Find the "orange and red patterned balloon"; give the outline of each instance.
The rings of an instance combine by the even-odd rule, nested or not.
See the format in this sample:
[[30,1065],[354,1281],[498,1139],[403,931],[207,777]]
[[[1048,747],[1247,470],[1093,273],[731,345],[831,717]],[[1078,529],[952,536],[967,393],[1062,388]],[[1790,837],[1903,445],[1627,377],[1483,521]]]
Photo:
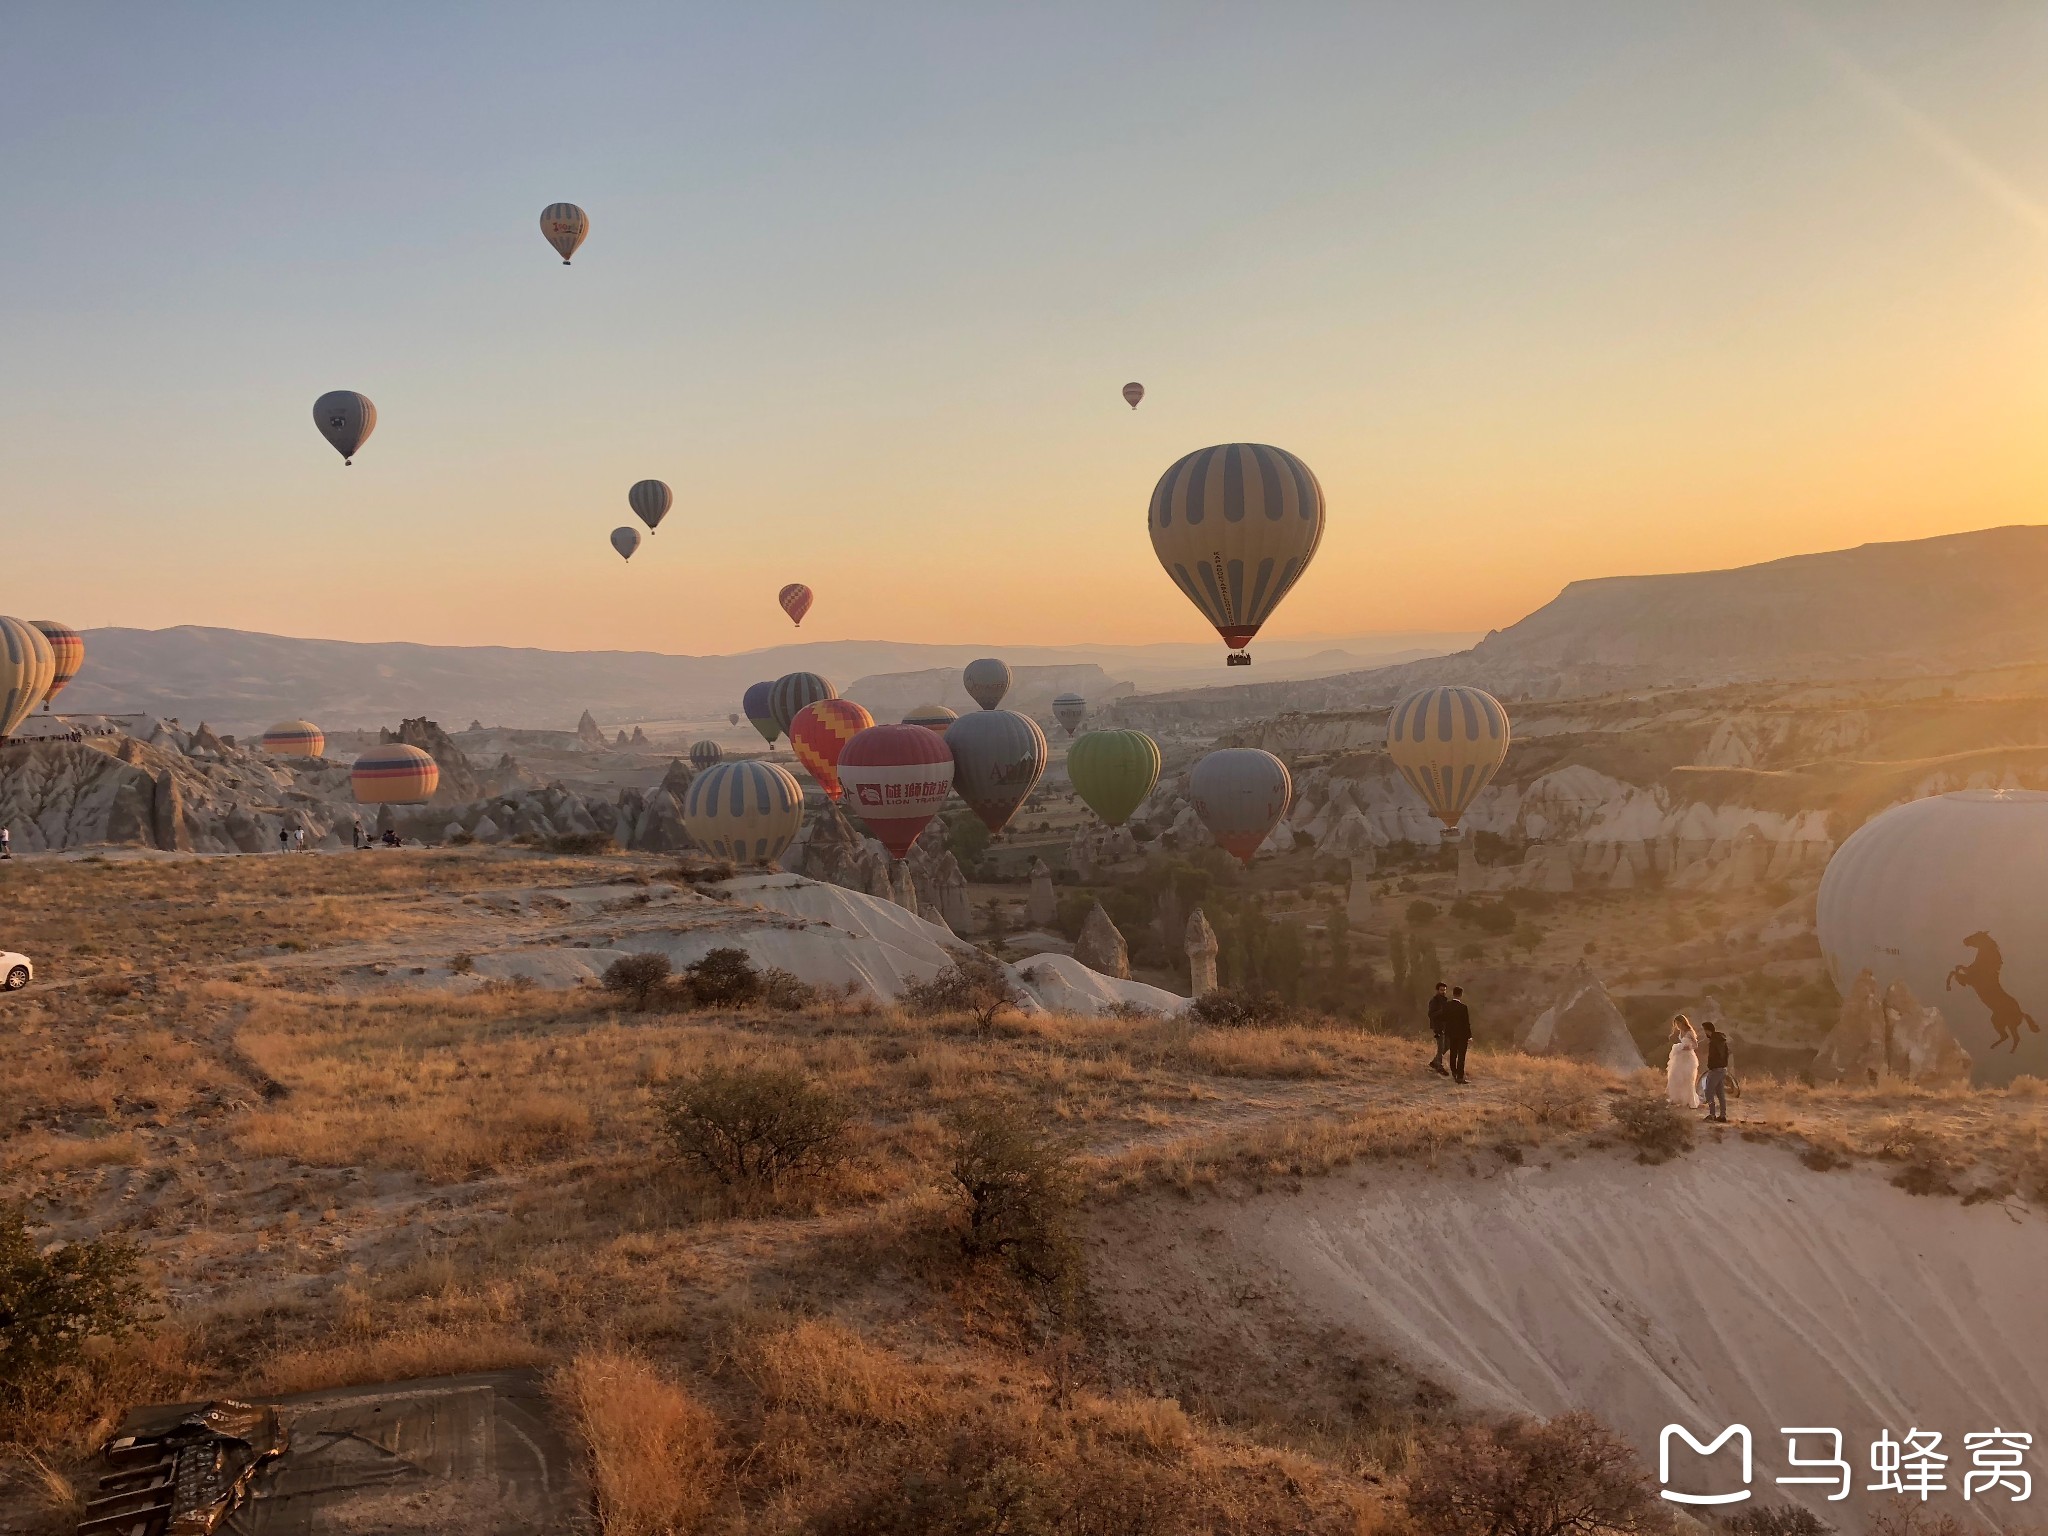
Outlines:
[[805,706],[790,721],[789,738],[797,759],[834,803],[844,794],[836,767],[849,740],[875,723],[867,709],[849,699],[827,698]]
[[782,588],[778,596],[779,604],[798,627],[812,606],[814,595],[809,587],[801,583],[792,583]]

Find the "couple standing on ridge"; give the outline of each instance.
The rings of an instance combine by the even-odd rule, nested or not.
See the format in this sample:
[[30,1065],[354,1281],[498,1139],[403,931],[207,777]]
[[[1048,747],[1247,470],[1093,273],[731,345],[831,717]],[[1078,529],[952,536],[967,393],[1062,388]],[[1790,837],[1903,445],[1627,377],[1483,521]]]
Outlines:
[[1436,1044],[1436,1052],[1429,1064],[1430,1071],[1450,1077],[1460,1085],[1466,1082],[1466,1056],[1472,1033],[1471,1017],[1460,987],[1453,988],[1440,981],[1436,985],[1428,1006],[1428,1019]]
[[1671,1046],[1667,1069],[1667,1100],[1682,1107],[1701,1108],[1703,1096],[1707,1120],[1727,1123],[1726,1087],[1731,1060],[1730,1039],[1711,1021],[1704,1023],[1704,1071],[1701,1064],[1700,1042],[1688,1017],[1682,1013],[1673,1016],[1670,1033]]

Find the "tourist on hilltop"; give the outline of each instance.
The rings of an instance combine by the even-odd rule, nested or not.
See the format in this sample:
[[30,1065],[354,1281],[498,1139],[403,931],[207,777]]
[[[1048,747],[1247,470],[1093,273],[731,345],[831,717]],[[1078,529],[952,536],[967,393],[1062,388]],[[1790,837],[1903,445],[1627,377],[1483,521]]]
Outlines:
[[1702,1084],[1708,1121],[1727,1123],[1726,1085],[1731,1058],[1729,1037],[1718,1029],[1714,1022],[1705,1023],[1706,1069]]
[[1472,1024],[1469,1008],[1463,1000],[1463,987],[1453,987],[1443,1015],[1444,1023],[1444,1039],[1450,1075],[1457,1084],[1466,1083],[1466,1057],[1472,1033]]
[[1429,1069],[1440,1075],[1450,1075],[1444,1063],[1446,1048],[1443,1019],[1450,1002],[1448,984],[1440,981],[1436,984],[1427,1009],[1429,1026],[1435,1041],[1435,1053],[1429,1064]]

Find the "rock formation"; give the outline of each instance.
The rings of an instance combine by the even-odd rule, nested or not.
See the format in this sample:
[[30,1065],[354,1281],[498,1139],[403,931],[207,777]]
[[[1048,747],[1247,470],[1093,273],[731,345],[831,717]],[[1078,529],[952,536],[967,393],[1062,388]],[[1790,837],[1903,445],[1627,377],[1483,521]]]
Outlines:
[[435,761],[439,769],[439,783],[431,803],[439,808],[477,799],[486,791],[464,752],[435,721],[421,717],[402,720],[398,731],[380,730],[382,742],[401,742],[426,751]]
[[1057,919],[1057,898],[1051,870],[1041,858],[1034,858],[1029,871],[1030,884],[1027,905],[1028,920],[1036,927],[1049,927]]
[[1122,935],[1098,900],[1092,907],[1085,920],[1074,948],[1074,958],[1097,973],[1119,979],[1129,979],[1130,975],[1127,947]]
[[1623,1073],[1643,1070],[1645,1063],[1620,1011],[1602,982],[1582,959],[1569,972],[1550,1006],[1531,1020],[1515,1041],[1518,1048],[1530,1054],[1564,1056],[1595,1063]]
[[601,750],[606,744],[605,738],[591,713],[586,709],[581,715],[576,728],[576,736],[587,745]]
[[1200,907],[1196,907],[1189,917],[1185,931],[1185,947],[1191,974],[1191,996],[1198,998],[1217,987],[1217,958],[1220,946],[1217,937]]
[[1939,1008],[1921,1005],[1903,981],[1895,981],[1881,993],[1869,969],[1860,972],[1845,996],[1837,1024],[1821,1045],[1811,1069],[1816,1080],[1866,1085],[1890,1076],[1929,1086],[1968,1082],[1974,1060],[1957,1039]]

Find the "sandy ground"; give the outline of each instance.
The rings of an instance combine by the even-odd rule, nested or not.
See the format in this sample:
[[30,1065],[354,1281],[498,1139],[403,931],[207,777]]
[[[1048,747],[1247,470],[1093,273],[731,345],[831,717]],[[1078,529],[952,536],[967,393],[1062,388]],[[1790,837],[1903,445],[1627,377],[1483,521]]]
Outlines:
[[[1963,1503],[1964,1435],[1997,1427],[2036,1435],[2030,1469],[2048,1475],[2048,1335],[2039,1327],[2041,1277],[2048,1272],[2048,1220],[2020,1207],[1908,1196],[1871,1171],[1811,1173],[1781,1148],[1728,1140],[1654,1168],[1605,1154],[1477,1176],[1386,1167],[1240,1203],[1206,1202],[1193,1223],[1184,1207],[1165,1207],[1161,1226],[1196,1239],[1109,1249],[1126,1269],[1161,1263],[1181,1273],[1146,1275],[1144,1283],[1182,1287],[1191,1306],[1276,1308],[1370,1350],[1380,1348],[1474,1407],[1541,1413],[1588,1407],[1631,1439],[1654,1466],[1663,1425],[1680,1422],[1707,1441],[1734,1422],[1755,1433],[1757,1497],[1819,1491],[1772,1488],[1790,1469],[1781,1425],[1843,1429],[1857,1489],[1847,1504],[1814,1505],[1831,1521],[1896,1505],[1896,1494],[1867,1494],[1869,1443],[1883,1430],[1938,1429],[1950,1458],[1942,1510],[2021,1524],[2036,1504]],[[1673,1459],[1673,1488],[1720,1492],[1716,1473],[1682,1448]],[[1824,1454],[1819,1440],[1801,1444],[1803,1457]]]

